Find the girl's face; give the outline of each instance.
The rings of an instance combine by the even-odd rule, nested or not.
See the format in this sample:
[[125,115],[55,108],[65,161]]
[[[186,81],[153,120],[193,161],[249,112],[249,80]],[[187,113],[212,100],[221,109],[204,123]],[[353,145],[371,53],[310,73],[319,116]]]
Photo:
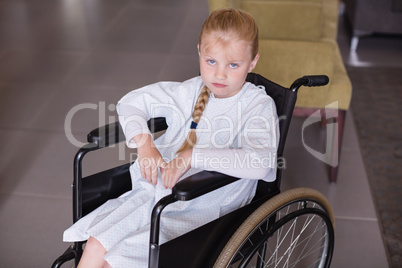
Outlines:
[[259,55],[252,59],[251,52],[251,47],[247,41],[234,39],[225,41],[216,41],[217,39],[211,34],[204,34],[202,41],[202,45],[198,45],[198,49],[200,61],[200,68],[201,76],[205,85],[209,88],[216,98],[225,98],[233,96],[239,92],[245,82],[247,74],[253,70],[257,63]]

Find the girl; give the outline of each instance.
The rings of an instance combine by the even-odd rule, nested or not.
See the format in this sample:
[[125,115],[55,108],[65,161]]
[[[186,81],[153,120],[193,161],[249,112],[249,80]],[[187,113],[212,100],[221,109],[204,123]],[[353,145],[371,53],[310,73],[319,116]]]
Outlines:
[[[165,242],[196,228],[246,204],[253,198],[258,179],[273,181],[276,173],[275,156],[279,139],[276,110],[273,100],[260,88],[245,82],[247,74],[253,70],[259,58],[258,49],[258,30],[252,16],[240,10],[224,9],[213,12],[203,25],[199,38],[198,48],[201,76],[180,83],[172,82],[162,82],[132,91],[122,98],[117,105],[119,119],[127,139],[127,147],[137,148],[138,159],[130,168],[133,190],[116,199],[111,200],[77,222],[64,233],[64,241],[83,241],[88,239],[79,267],[146,267],[148,262],[150,215],[153,207],[158,200],[171,193],[171,189],[179,180],[202,170],[210,170],[220,172],[243,179],[191,201],[173,203],[164,210],[161,221],[160,242]],[[164,116],[169,127],[163,136],[154,141],[146,125],[147,119]]]

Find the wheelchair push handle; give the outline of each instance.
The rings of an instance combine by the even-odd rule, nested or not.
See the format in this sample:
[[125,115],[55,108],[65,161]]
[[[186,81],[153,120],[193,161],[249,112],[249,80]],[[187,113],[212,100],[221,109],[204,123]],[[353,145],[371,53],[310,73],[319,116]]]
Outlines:
[[324,86],[328,84],[329,83],[329,79],[328,76],[324,75],[313,75],[309,76],[302,76],[304,77],[298,79],[291,85],[290,89],[295,92],[302,86],[312,87],[319,86]]
[[304,78],[308,80],[308,84],[306,86],[310,87],[315,86],[324,86],[328,84],[329,83],[329,79],[328,76],[324,75],[318,75],[314,76],[305,76]]

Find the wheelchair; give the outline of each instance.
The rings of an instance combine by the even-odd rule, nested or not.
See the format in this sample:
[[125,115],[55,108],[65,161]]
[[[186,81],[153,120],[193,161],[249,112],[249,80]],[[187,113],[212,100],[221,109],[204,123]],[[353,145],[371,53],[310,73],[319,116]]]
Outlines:
[[[265,88],[267,94],[271,96],[275,102],[279,119],[280,139],[277,154],[278,165],[276,181],[271,182],[259,181],[255,196],[251,203],[183,235],[160,245],[159,238],[160,217],[163,209],[172,202],[190,200],[241,179],[216,172],[204,171],[181,180],[173,188],[171,194],[161,199],[152,210],[149,250],[149,267],[319,267],[330,267],[334,246],[334,218],[331,206],[322,194],[310,188],[296,188],[281,193],[280,189],[282,170],[279,162],[283,157],[284,147],[296,100],[298,89],[302,86],[321,86],[330,82],[326,75],[312,76],[305,76],[296,80],[289,88],[285,88],[255,73],[250,73],[247,77],[247,81]],[[88,143],[78,150],[74,160],[73,203],[73,221],[75,222],[111,198],[116,198],[132,188],[129,170],[130,163],[82,178],[82,160],[86,154],[125,141],[124,135],[119,123],[116,122],[91,131],[87,137]],[[67,261],[73,260],[77,266],[82,254],[84,242],[75,242],[51,266],[57,268]],[[164,118],[154,118],[147,122],[151,132],[156,133],[164,130],[168,127]]]

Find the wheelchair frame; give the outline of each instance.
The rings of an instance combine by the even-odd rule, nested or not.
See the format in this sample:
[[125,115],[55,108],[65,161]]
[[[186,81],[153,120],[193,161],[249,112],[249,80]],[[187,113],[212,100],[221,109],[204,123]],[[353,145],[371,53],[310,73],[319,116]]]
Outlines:
[[[180,181],[173,187],[171,194],[161,199],[154,207],[151,218],[149,253],[149,267],[212,267],[217,259],[220,263],[216,264],[217,267],[226,267],[227,263],[239,258],[234,255],[228,260],[220,255],[221,250],[228,250],[227,241],[238,240],[236,234],[240,233],[244,240],[235,242],[241,246],[245,247],[246,241],[251,241],[250,234],[244,234],[244,229],[249,229],[250,221],[255,221],[254,213],[263,206],[267,207],[268,200],[280,194],[280,189],[282,169],[278,167],[276,180],[272,182],[259,181],[255,197],[251,203],[220,218],[159,246],[159,228],[161,213],[166,206],[177,201],[187,201],[241,179],[232,177],[217,172],[203,171]],[[107,147],[126,140],[119,123],[116,122],[96,129],[87,134],[88,144],[79,149],[74,159],[73,204],[73,219],[74,223],[87,214],[111,198],[116,198],[132,188],[129,170],[130,163],[92,175],[82,179],[82,160],[87,153]],[[272,230],[278,230],[281,226],[276,226],[278,222],[284,225],[289,221],[308,212],[319,216],[325,223],[327,235],[319,267],[329,267],[331,261],[334,244],[333,215],[330,205],[322,195],[310,189],[297,189],[287,193],[287,198],[268,204],[267,215],[253,223],[266,237],[262,240],[258,238],[259,248],[248,246],[249,255],[238,267],[245,267],[255,253],[265,256],[262,252],[267,247],[264,241],[273,235]],[[327,76],[305,76],[296,80],[289,89],[283,87],[270,81],[258,74],[250,73],[246,80],[256,85],[264,85],[267,94],[271,96],[275,102],[279,119],[280,139],[277,154],[277,160],[282,158],[287,135],[297,97],[298,89],[302,86],[321,86],[327,84],[329,80]],[[53,263],[52,267],[57,268],[67,261],[74,259],[77,266],[82,254],[84,242],[75,242]],[[148,121],[148,126],[153,134],[168,128],[164,118],[155,118]],[[303,210],[297,209],[280,219],[279,214],[283,208],[292,206],[296,202],[301,202],[305,205]],[[270,228],[262,232],[259,224],[265,220]],[[239,249],[234,253],[233,249],[229,249],[230,254],[238,254]],[[257,261],[257,267],[263,267],[262,261]],[[317,204],[308,208],[307,203]],[[181,250],[177,250],[177,246],[181,246]],[[195,244],[194,241],[203,241]]]

